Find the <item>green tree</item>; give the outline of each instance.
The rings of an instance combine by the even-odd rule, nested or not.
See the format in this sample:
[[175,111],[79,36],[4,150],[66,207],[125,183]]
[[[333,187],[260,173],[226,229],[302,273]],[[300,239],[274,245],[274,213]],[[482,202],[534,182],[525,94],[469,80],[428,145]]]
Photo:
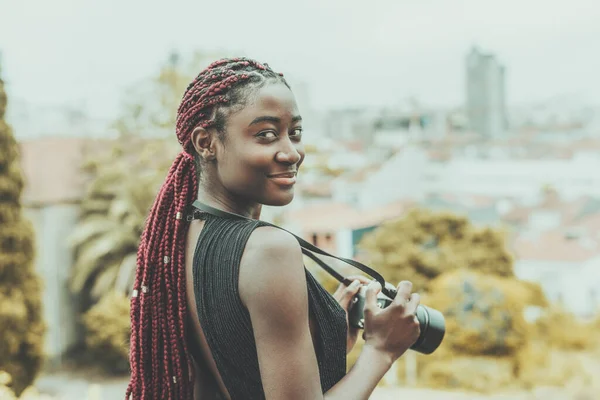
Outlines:
[[89,358],[94,360],[95,364],[114,374],[125,373],[129,371],[129,348],[128,344],[130,336],[130,305],[128,297],[116,291],[112,291],[103,296],[101,300],[97,303],[84,315],[83,320],[87,332],[85,340]]
[[[521,352],[530,348],[531,328],[524,319],[524,310],[528,305],[547,306],[546,301],[538,284],[517,280],[513,270],[513,258],[506,247],[504,232],[487,227],[476,227],[465,217],[446,212],[435,212],[414,208],[400,219],[387,223],[366,235],[359,245],[361,257],[383,274],[389,282],[396,284],[402,280],[411,280],[414,284],[414,290],[422,294],[422,303],[440,310],[446,318],[446,335],[443,343],[432,356],[417,356],[421,381],[433,386],[458,388],[485,391],[522,383],[521,378],[529,371]],[[399,375],[404,372],[403,363],[399,363]]]
[[162,139],[145,139],[137,137],[124,137],[110,144],[106,152],[97,153],[86,162],[85,169],[92,177],[81,203],[80,219],[69,240],[75,252],[75,260],[71,275],[71,288],[73,292],[82,294],[88,305],[94,304],[113,290],[123,294],[128,294],[132,286],[135,272],[137,248],[148,211],[164,178],[175,149]]
[[513,258],[505,245],[505,235],[501,232],[488,227],[479,228],[470,223],[467,218],[447,212],[436,212],[420,209],[413,209],[402,218],[386,223],[364,237],[359,246],[359,255],[388,279],[390,283],[396,284],[403,279],[413,281],[414,290],[423,292],[428,290],[430,282],[442,273],[464,268],[502,277],[513,277]]
[[[134,278],[137,248],[148,211],[175,155],[180,150],[178,142],[173,139],[176,111],[185,89],[194,76],[214,59],[210,54],[194,53],[185,63],[177,53],[172,53],[156,75],[137,84],[130,90],[126,92],[124,110],[114,124],[120,135],[118,139],[109,143],[105,152],[98,152],[88,159],[84,168],[90,178],[86,194],[82,200],[80,220],[70,240],[75,252],[75,263],[72,272],[71,289],[78,293],[89,293],[89,307],[114,289],[118,292],[128,294]],[[167,129],[171,134],[166,137]]]
[[[88,159],[84,167],[90,179],[85,196],[82,200],[80,219],[70,239],[75,255],[75,261],[71,276],[71,289],[85,298],[83,322],[86,329],[86,345],[90,356],[111,372],[122,372],[127,366],[129,327],[128,300],[135,276],[137,249],[148,212],[175,156],[181,149],[174,137],[176,111],[186,87],[196,74],[217,57],[199,53],[195,54],[185,63],[174,52],[154,77],[139,83],[126,93],[123,112],[113,125],[119,131],[119,138],[109,143],[105,152],[98,152]],[[113,328],[104,329],[107,324]]]
[[529,332],[524,317],[524,310],[528,303],[528,287],[515,279],[483,274],[470,270],[463,269],[444,273],[433,281],[430,293],[426,299],[429,305],[438,309],[446,316],[448,334],[445,338],[445,347],[458,354],[473,355],[490,355],[494,356],[515,355],[527,343]]
[[0,371],[6,371],[12,378],[12,388],[16,394],[20,394],[35,378],[41,367],[45,326],[42,320],[41,303],[41,282],[34,270],[34,233],[31,223],[23,217],[20,200],[24,183],[20,169],[18,146],[10,128],[4,119],[7,102],[7,98],[4,88],[4,82],[0,79],[0,254]]

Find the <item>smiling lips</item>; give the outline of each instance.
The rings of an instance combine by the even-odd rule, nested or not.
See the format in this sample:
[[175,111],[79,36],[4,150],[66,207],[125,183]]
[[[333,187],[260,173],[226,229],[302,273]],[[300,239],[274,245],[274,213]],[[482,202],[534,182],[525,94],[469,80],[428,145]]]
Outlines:
[[286,172],[269,175],[268,177],[275,183],[282,186],[291,186],[295,184],[296,182],[296,171],[290,171]]

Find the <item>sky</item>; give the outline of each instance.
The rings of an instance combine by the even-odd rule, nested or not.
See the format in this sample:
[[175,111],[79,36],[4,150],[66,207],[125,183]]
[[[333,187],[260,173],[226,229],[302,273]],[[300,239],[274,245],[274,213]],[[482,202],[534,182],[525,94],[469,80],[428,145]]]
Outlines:
[[10,98],[47,107],[82,104],[90,114],[108,118],[117,112],[125,88],[156,72],[171,50],[176,49],[184,55],[196,50],[245,55],[266,62],[292,79],[308,84],[311,105],[320,109],[391,104],[413,96],[424,104],[439,106],[461,105],[464,100],[464,58],[473,44],[495,54],[507,69],[507,97],[510,105],[538,102],[558,96],[572,96],[600,106],[600,2],[596,0],[372,0],[305,0],[293,2],[278,0],[155,1],[151,0],[0,0],[0,45],[2,71]]

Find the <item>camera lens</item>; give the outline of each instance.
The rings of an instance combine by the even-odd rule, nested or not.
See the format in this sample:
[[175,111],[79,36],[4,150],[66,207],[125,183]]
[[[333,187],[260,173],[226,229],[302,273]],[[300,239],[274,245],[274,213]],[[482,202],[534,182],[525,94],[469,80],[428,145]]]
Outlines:
[[442,314],[437,310],[423,305],[419,305],[416,311],[416,315],[420,325],[420,334],[418,339],[411,347],[412,350],[425,354],[431,354],[437,349],[443,340],[445,333],[445,320]]

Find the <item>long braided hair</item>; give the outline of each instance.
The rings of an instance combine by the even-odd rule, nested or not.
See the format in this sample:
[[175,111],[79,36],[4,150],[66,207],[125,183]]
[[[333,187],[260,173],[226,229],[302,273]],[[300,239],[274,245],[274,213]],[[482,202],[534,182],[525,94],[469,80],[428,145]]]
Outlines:
[[159,399],[193,399],[193,366],[186,341],[187,317],[185,266],[185,241],[189,224],[184,215],[186,207],[194,201],[197,194],[202,163],[191,143],[191,133],[196,127],[215,128],[221,141],[224,139],[226,120],[229,113],[243,107],[250,93],[270,81],[286,83],[282,74],[275,73],[269,66],[247,58],[217,60],[200,73],[187,88],[177,112],[176,133],[183,150],[175,159],[149,213],[138,250],[136,275],[131,302],[131,312],[130,361],[131,375],[125,398],[134,400]]

